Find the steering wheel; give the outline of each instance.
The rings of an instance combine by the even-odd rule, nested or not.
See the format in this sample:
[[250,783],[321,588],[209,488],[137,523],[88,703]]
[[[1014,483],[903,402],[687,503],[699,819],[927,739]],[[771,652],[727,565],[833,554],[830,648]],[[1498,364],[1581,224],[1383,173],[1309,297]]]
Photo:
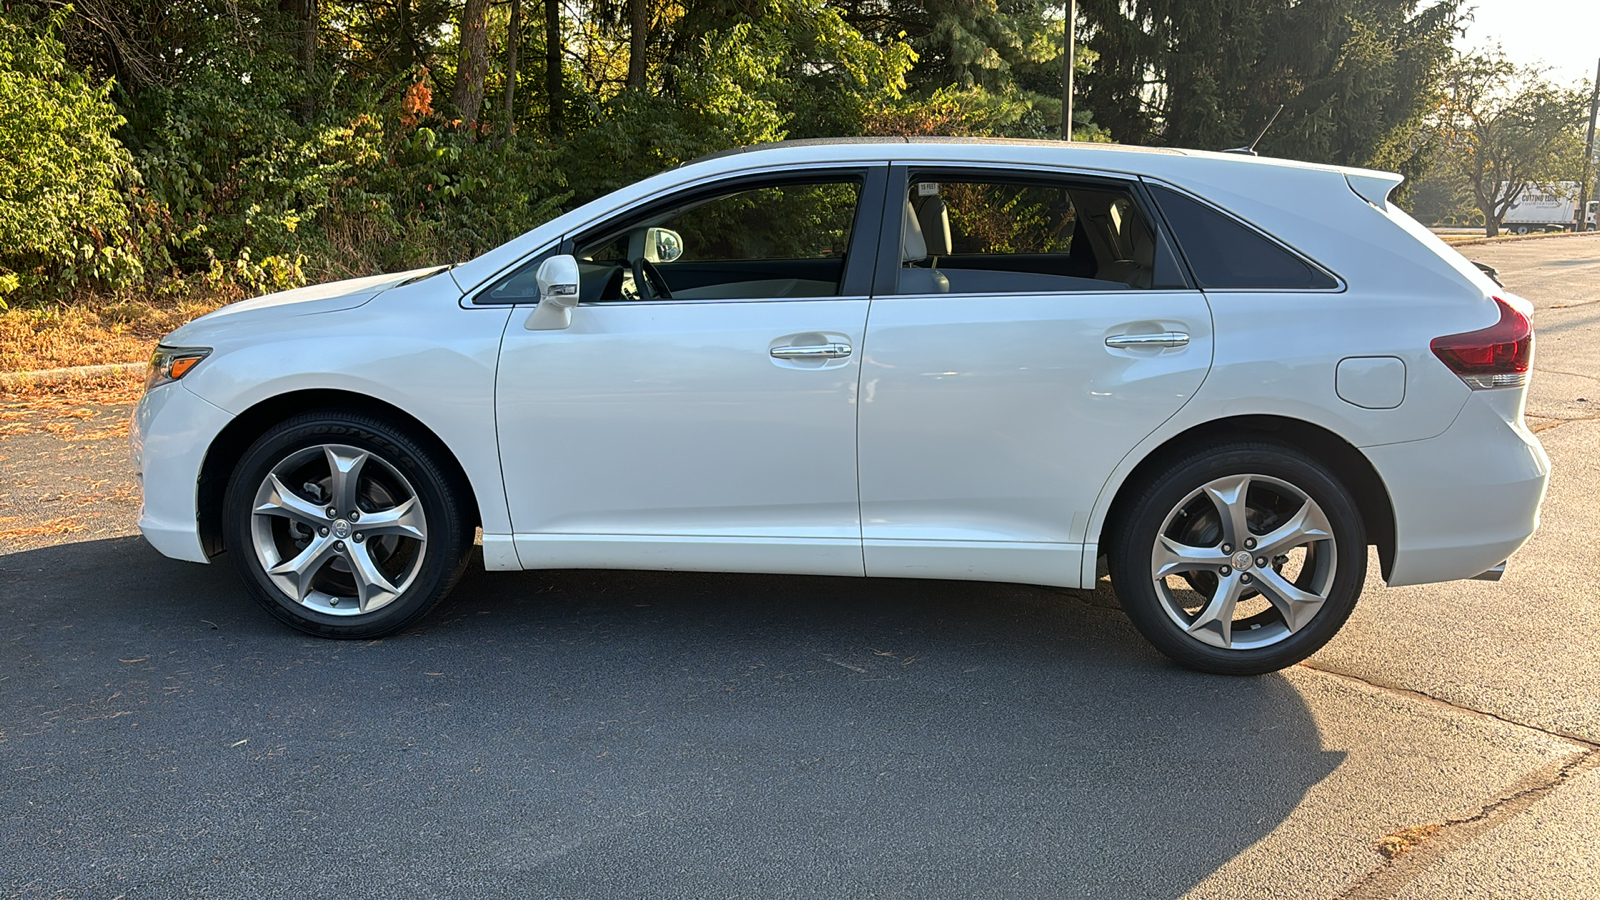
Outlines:
[[641,256],[631,261],[632,270],[636,286],[640,289],[642,295],[649,294],[651,299],[671,300],[672,296],[663,276],[652,262]]

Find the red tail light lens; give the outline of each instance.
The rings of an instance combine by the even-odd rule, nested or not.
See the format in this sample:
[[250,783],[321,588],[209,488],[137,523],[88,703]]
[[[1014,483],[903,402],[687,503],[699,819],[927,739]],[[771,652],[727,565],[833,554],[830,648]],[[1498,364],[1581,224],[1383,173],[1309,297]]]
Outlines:
[[1519,387],[1527,384],[1533,352],[1533,329],[1528,318],[1505,301],[1497,297],[1493,300],[1500,308],[1501,318],[1494,325],[1475,331],[1438,337],[1431,342],[1432,353],[1474,390],[1509,387]]

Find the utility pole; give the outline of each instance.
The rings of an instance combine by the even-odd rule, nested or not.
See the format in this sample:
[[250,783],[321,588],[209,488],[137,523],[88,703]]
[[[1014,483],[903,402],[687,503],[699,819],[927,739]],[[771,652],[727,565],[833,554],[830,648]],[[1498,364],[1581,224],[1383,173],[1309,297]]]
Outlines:
[[1600,65],[1597,65],[1597,72],[1593,90],[1584,156],[1575,229],[1579,232],[1587,231],[1588,226],[1587,207],[1591,180],[1597,111],[1600,111]]
[[1065,50],[1063,66],[1063,120],[1062,124],[1063,140],[1071,142],[1072,136],[1075,43],[1075,14],[1076,0],[1066,0],[1065,29]]

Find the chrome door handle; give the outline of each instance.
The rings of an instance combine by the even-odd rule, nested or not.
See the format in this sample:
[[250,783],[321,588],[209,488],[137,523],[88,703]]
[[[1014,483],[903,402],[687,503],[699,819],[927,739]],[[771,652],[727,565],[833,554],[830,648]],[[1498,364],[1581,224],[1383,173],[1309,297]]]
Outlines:
[[1105,346],[1120,349],[1163,348],[1183,347],[1189,343],[1190,338],[1187,333],[1175,332],[1163,332],[1161,333],[1133,334],[1117,335],[1105,338]]
[[847,357],[852,353],[852,348],[849,344],[839,343],[826,343],[828,344],[801,346],[787,346],[772,348],[769,353],[773,358],[784,359],[835,359]]

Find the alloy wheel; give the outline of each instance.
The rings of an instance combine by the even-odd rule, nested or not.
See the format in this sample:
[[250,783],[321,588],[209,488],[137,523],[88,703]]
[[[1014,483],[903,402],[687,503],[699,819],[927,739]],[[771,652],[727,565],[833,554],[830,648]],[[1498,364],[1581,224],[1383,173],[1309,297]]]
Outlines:
[[1212,479],[1189,493],[1166,515],[1151,551],[1150,574],[1162,611],[1192,639],[1224,650],[1250,650],[1278,644],[1303,629],[1318,615],[1333,589],[1339,556],[1333,527],[1323,509],[1308,494],[1284,480],[1259,474],[1241,474]]
[[428,536],[426,516],[416,490],[394,465],[368,450],[342,444],[316,444],[293,452],[274,465],[259,484],[251,508],[250,533],[255,554],[270,583],[292,602],[327,615],[353,616],[376,611],[398,599],[416,579],[422,567]]

